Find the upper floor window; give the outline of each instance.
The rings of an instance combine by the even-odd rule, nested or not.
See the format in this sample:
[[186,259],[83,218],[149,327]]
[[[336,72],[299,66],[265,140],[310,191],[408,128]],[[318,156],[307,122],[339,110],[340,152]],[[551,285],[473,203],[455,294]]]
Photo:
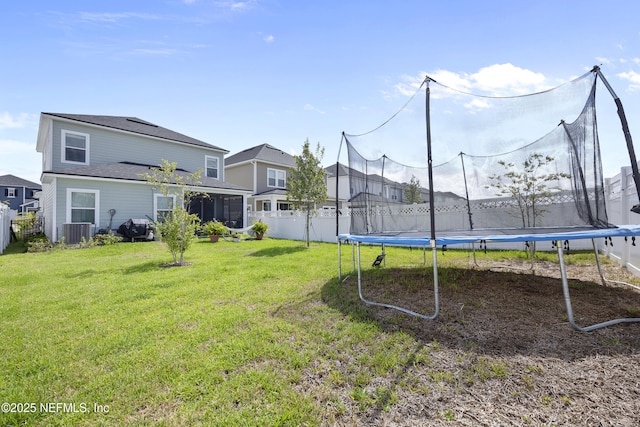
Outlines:
[[286,188],[286,172],[283,170],[272,169],[268,168],[267,171],[267,185],[270,187],[282,188]]
[[87,164],[89,163],[89,135],[87,134],[63,130],[62,131],[62,162],[68,163]]
[[5,188],[5,196],[8,198],[13,198],[17,197],[16,194],[16,189],[14,188]]
[[219,160],[217,157],[205,156],[205,173],[207,177],[218,179],[219,177]]

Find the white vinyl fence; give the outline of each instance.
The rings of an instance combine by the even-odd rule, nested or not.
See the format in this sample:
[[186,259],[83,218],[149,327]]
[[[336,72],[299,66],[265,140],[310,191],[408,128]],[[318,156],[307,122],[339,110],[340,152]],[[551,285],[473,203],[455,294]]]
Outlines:
[[7,205],[0,203],[0,253],[1,255],[10,242],[11,211]]
[[[635,185],[630,167],[623,167],[618,175],[611,178],[607,178],[605,182],[606,199],[606,203],[609,222],[620,225],[635,224],[640,224],[640,215],[629,211],[633,206],[639,203]],[[613,237],[610,242],[599,242],[599,249],[610,258],[615,260],[634,274],[640,275],[640,237],[636,238]]]
[[[630,211],[631,207],[639,203],[630,167],[624,167],[617,176],[605,180],[606,203],[609,222],[617,225],[640,224],[640,215]],[[298,211],[259,212],[253,212],[249,219],[249,225],[259,219],[269,225],[268,235],[275,238],[298,240],[306,240],[305,214]],[[610,240],[598,239],[596,243],[598,249],[607,256],[618,262],[636,275],[640,275],[640,236],[636,239],[620,237],[614,237]],[[336,211],[332,209],[321,209],[311,218],[310,233],[310,240],[321,242],[336,242]],[[340,212],[338,233],[348,233],[350,224],[350,209],[344,209]],[[571,242],[571,249],[592,249],[592,244],[590,240],[579,240]],[[539,250],[551,250],[551,242],[540,242]],[[506,249],[514,249],[521,248],[522,244],[507,244]]]

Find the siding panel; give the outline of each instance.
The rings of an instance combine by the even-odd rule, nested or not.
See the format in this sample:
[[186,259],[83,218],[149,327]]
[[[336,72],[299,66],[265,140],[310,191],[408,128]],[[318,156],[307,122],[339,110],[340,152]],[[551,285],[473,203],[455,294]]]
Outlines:
[[106,164],[124,161],[146,164],[157,165],[164,159],[177,163],[178,167],[192,172],[198,169],[204,169],[206,156],[219,157],[219,165],[223,165],[223,153],[213,149],[209,150],[204,148],[150,138],[138,135],[73,123],[54,120],[52,136],[53,143],[52,150],[52,169],[69,168],[75,165],[62,162],[62,130],[73,131],[90,135],[90,157],[89,161],[90,165]]
[[57,191],[58,195],[56,208],[57,214],[56,226],[59,237],[62,230],[62,226],[67,220],[67,188],[94,190],[99,190],[99,197],[98,228],[108,228],[110,223],[109,209],[115,209],[116,212],[111,223],[111,229],[116,229],[129,218],[140,218],[153,217],[153,197],[154,191],[152,187],[145,183],[131,183],[91,180],[85,180],[58,178]]

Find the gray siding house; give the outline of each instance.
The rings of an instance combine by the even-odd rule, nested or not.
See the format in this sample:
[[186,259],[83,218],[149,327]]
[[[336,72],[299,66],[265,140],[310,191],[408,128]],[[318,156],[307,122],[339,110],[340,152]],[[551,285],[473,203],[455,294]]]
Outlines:
[[0,176],[0,202],[8,205],[10,209],[19,212],[23,212],[34,211],[38,209],[37,193],[41,190],[41,185],[13,175],[9,174]]
[[46,113],[41,113],[36,150],[42,154],[42,188],[41,207],[45,222],[45,233],[53,242],[62,237],[66,225],[77,223],[91,224],[92,233],[109,229],[117,230],[118,226],[131,218],[150,218],[157,220],[175,203],[181,203],[180,195],[164,197],[140,176],[165,160],[176,162],[178,170],[186,175],[202,169],[201,183],[194,189],[208,195],[194,200],[188,208],[204,221],[216,219],[242,227],[246,221],[246,197],[251,194],[250,189],[225,181],[223,158],[227,150],[134,117]]
[[253,211],[267,211],[274,212],[282,210],[290,210],[290,205],[286,198],[287,179],[290,169],[297,167],[293,156],[269,144],[263,144],[242,151],[230,156],[225,159],[225,173],[228,180],[240,186],[252,189],[252,194],[248,200],[249,205]]

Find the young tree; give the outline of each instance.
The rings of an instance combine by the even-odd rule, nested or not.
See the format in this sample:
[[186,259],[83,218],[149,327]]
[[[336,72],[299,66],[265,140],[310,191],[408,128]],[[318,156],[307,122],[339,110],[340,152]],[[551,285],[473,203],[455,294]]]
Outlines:
[[555,159],[550,156],[544,156],[538,153],[531,153],[518,169],[513,163],[502,161],[497,162],[506,169],[502,175],[496,174],[489,176],[491,183],[485,188],[496,188],[498,196],[511,196],[516,202],[523,227],[535,227],[538,219],[548,211],[540,205],[541,200],[551,195],[553,191],[561,190],[559,186],[549,186],[549,183],[571,177],[565,173],[545,173],[547,165],[551,164]]
[[404,189],[404,202],[409,204],[420,203],[424,202],[421,197],[421,192],[420,181],[413,174],[408,185]]
[[161,240],[166,243],[168,248],[172,255],[174,265],[184,265],[184,252],[188,250],[195,238],[200,221],[197,215],[189,213],[185,206],[189,206],[190,201],[199,193],[193,191],[192,187],[200,184],[201,169],[187,176],[176,173],[177,166],[175,162],[170,162],[163,159],[158,168],[151,168],[151,172],[139,175],[143,178],[166,197],[177,196],[179,201],[163,219],[156,222],[155,226]]
[[315,155],[311,152],[308,138],[304,143],[302,154],[294,157],[296,164],[296,168],[290,170],[287,185],[287,200],[293,203],[295,209],[304,209],[306,213],[306,244],[308,248],[310,244],[310,235],[309,231],[310,227],[311,215],[314,210],[316,204],[324,202],[327,197],[327,192],[325,175],[325,171],[321,164],[321,161],[324,155],[324,148],[321,148],[319,142],[317,145]]

